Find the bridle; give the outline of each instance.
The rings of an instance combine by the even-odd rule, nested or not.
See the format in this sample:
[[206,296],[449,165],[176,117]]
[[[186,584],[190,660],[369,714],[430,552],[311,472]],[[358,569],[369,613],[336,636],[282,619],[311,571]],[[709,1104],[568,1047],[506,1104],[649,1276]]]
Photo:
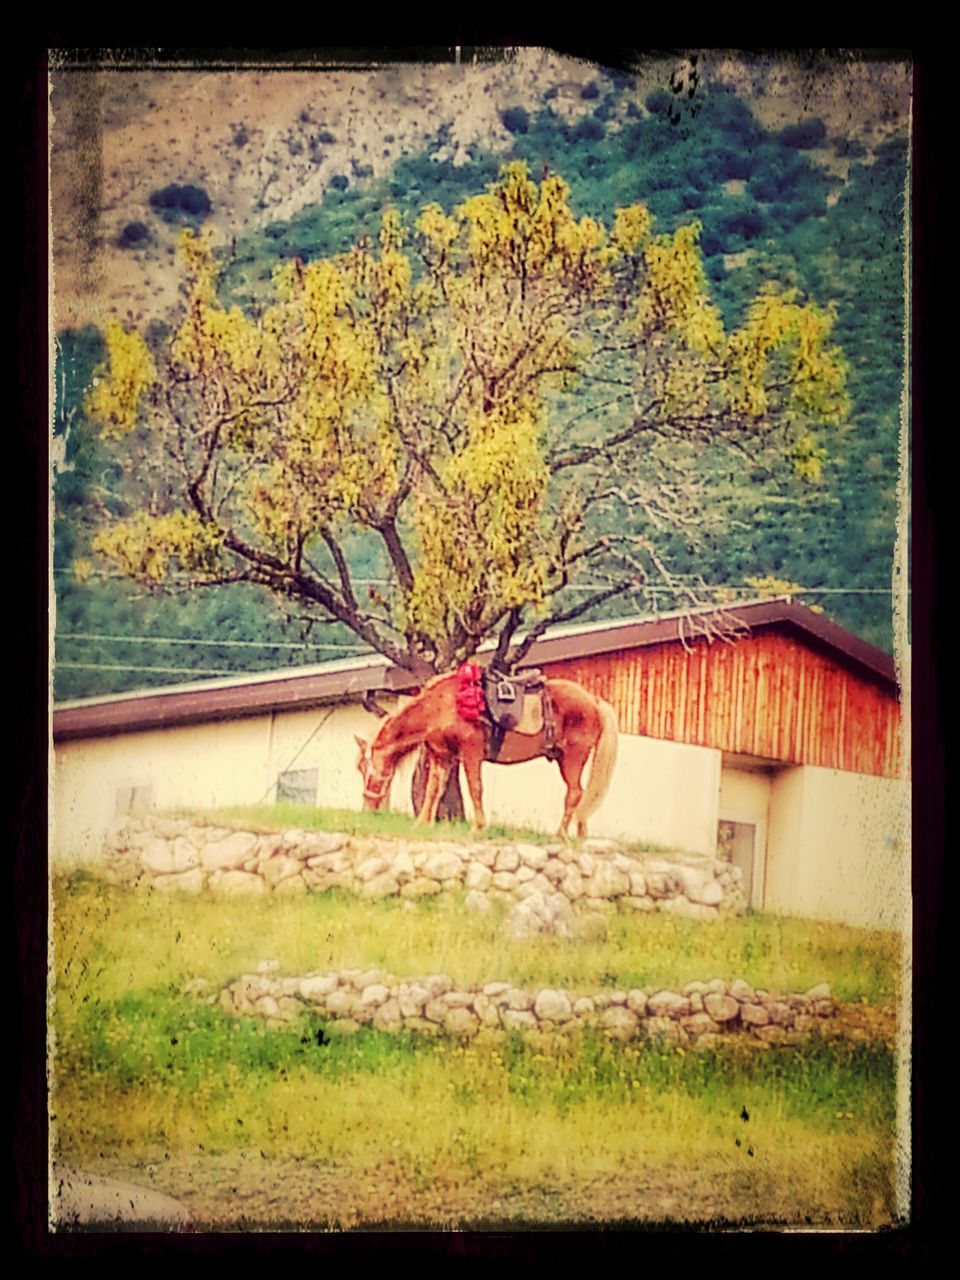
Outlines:
[[376,807],[381,804],[392,780],[392,772],[385,771],[377,776],[373,776],[372,756],[366,752],[361,758],[361,769],[364,785],[363,795],[364,801],[368,801]]

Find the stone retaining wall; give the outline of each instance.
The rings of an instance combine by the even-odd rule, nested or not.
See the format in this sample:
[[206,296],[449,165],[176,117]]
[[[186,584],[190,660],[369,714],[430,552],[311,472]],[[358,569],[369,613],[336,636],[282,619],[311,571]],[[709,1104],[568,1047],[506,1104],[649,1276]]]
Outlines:
[[511,1031],[536,1038],[568,1036],[592,1027],[620,1041],[661,1037],[671,1042],[704,1046],[735,1034],[759,1045],[796,1045],[814,1036],[832,1038],[843,1035],[863,1039],[892,1034],[892,1027],[860,1026],[847,1015],[853,1007],[838,1004],[825,984],[801,994],[776,996],[738,980],[729,983],[719,980],[689,982],[679,991],[604,990],[585,993],[549,988],[519,988],[502,981],[460,989],[445,973],[404,979],[377,969],[314,973],[299,977],[278,977],[268,962],[256,973],[244,975],[217,993],[202,979],[190,984],[191,993],[215,1000],[232,1015],[264,1017],[270,1026],[286,1026],[310,1010],[322,1016],[330,1028],[349,1034],[366,1025],[383,1031],[452,1036],[463,1040],[496,1041]]
[[730,863],[690,854],[628,855],[616,841],[587,839],[574,846],[559,843],[545,846],[505,841],[438,841],[379,838],[293,829],[264,833],[207,825],[187,819],[146,816],[117,830],[107,858],[115,874],[142,881],[157,889],[196,893],[209,889],[222,894],[323,892],[336,887],[372,899],[394,896],[409,900],[452,891],[465,891],[468,906],[487,911],[497,897],[517,900],[513,918],[514,933],[549,931],[567,935],[575,910],[615,902],[640,912],[665,911],[706,921],[744,909],[740,869]]

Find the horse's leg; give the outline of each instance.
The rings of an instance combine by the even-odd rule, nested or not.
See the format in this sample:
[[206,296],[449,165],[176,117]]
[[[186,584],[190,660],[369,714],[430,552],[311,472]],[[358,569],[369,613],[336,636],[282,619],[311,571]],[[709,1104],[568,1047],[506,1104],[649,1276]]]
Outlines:
[[478,743],[464,743],[461,748],[461,758],[474,810],[473,829],[477,831],[484,830],[486,823],[482,800],[481,768],[484,756],[482,737]]
[[431,824],[436,822],[438,810],[443,796],[452,766],[452,762],[434,756],[432,773],[436,780],[436,785],[434,789],[431,803],[427,820]]
[[[572,816],[579,805],[583,795],[582,776],[588,753],[576,747],[568,747],[559,761],[560,772],[567,787],[567,791],[563,815],[558,833],[561,838],[568,842],[568,829]],[[578,824],[578,836],[586,834],[585,822]]]
[[440,794],[440,761],[431,751],[427,750],[426,757],[427,779],[422,804],[416,819],[418,825],[434,822]]

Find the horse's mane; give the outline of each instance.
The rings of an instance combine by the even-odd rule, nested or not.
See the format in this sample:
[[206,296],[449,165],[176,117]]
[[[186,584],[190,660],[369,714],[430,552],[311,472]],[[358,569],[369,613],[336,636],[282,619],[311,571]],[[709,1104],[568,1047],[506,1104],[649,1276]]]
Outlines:
[[[379,741],[384,735],[385,730],[391,730],[395,728],[397,723],[405,714],[409,713],[429,690],[454,676],[455,672],[445,672],[431,678],[423,685],[418,693],[413,695],[407,703],[386,717],[380,730],[375,736],[374,741]],[[405,748],[398,754],[397,759],[401,758],[413,749],[413,745]]]

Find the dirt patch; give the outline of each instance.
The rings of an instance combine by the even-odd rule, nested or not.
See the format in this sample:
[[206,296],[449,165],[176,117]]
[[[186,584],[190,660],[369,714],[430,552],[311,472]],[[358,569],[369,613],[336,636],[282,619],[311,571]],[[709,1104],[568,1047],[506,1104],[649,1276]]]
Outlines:
[[172,1196],[186,1208],[194,1231],[329,1230],[475,1229],[486,1230],[626,1224],[705,1226],[753,1228],[764,1225],[878,1228],[893,1221],[892,1191],[883,1177],[865,1208],[852,1209],[841,1188],[806,1187],[753,1161],[744,1149],[728,1162],[715,1161],[696,1167],[668,1165],[533,1182],[458,1172],[418,1178],[388,1160],[365,1172],[300,1160],[275,1160],[258,1153],[166,1157],[147,1164],[132,1165],[103,1161],[95,1172]]

